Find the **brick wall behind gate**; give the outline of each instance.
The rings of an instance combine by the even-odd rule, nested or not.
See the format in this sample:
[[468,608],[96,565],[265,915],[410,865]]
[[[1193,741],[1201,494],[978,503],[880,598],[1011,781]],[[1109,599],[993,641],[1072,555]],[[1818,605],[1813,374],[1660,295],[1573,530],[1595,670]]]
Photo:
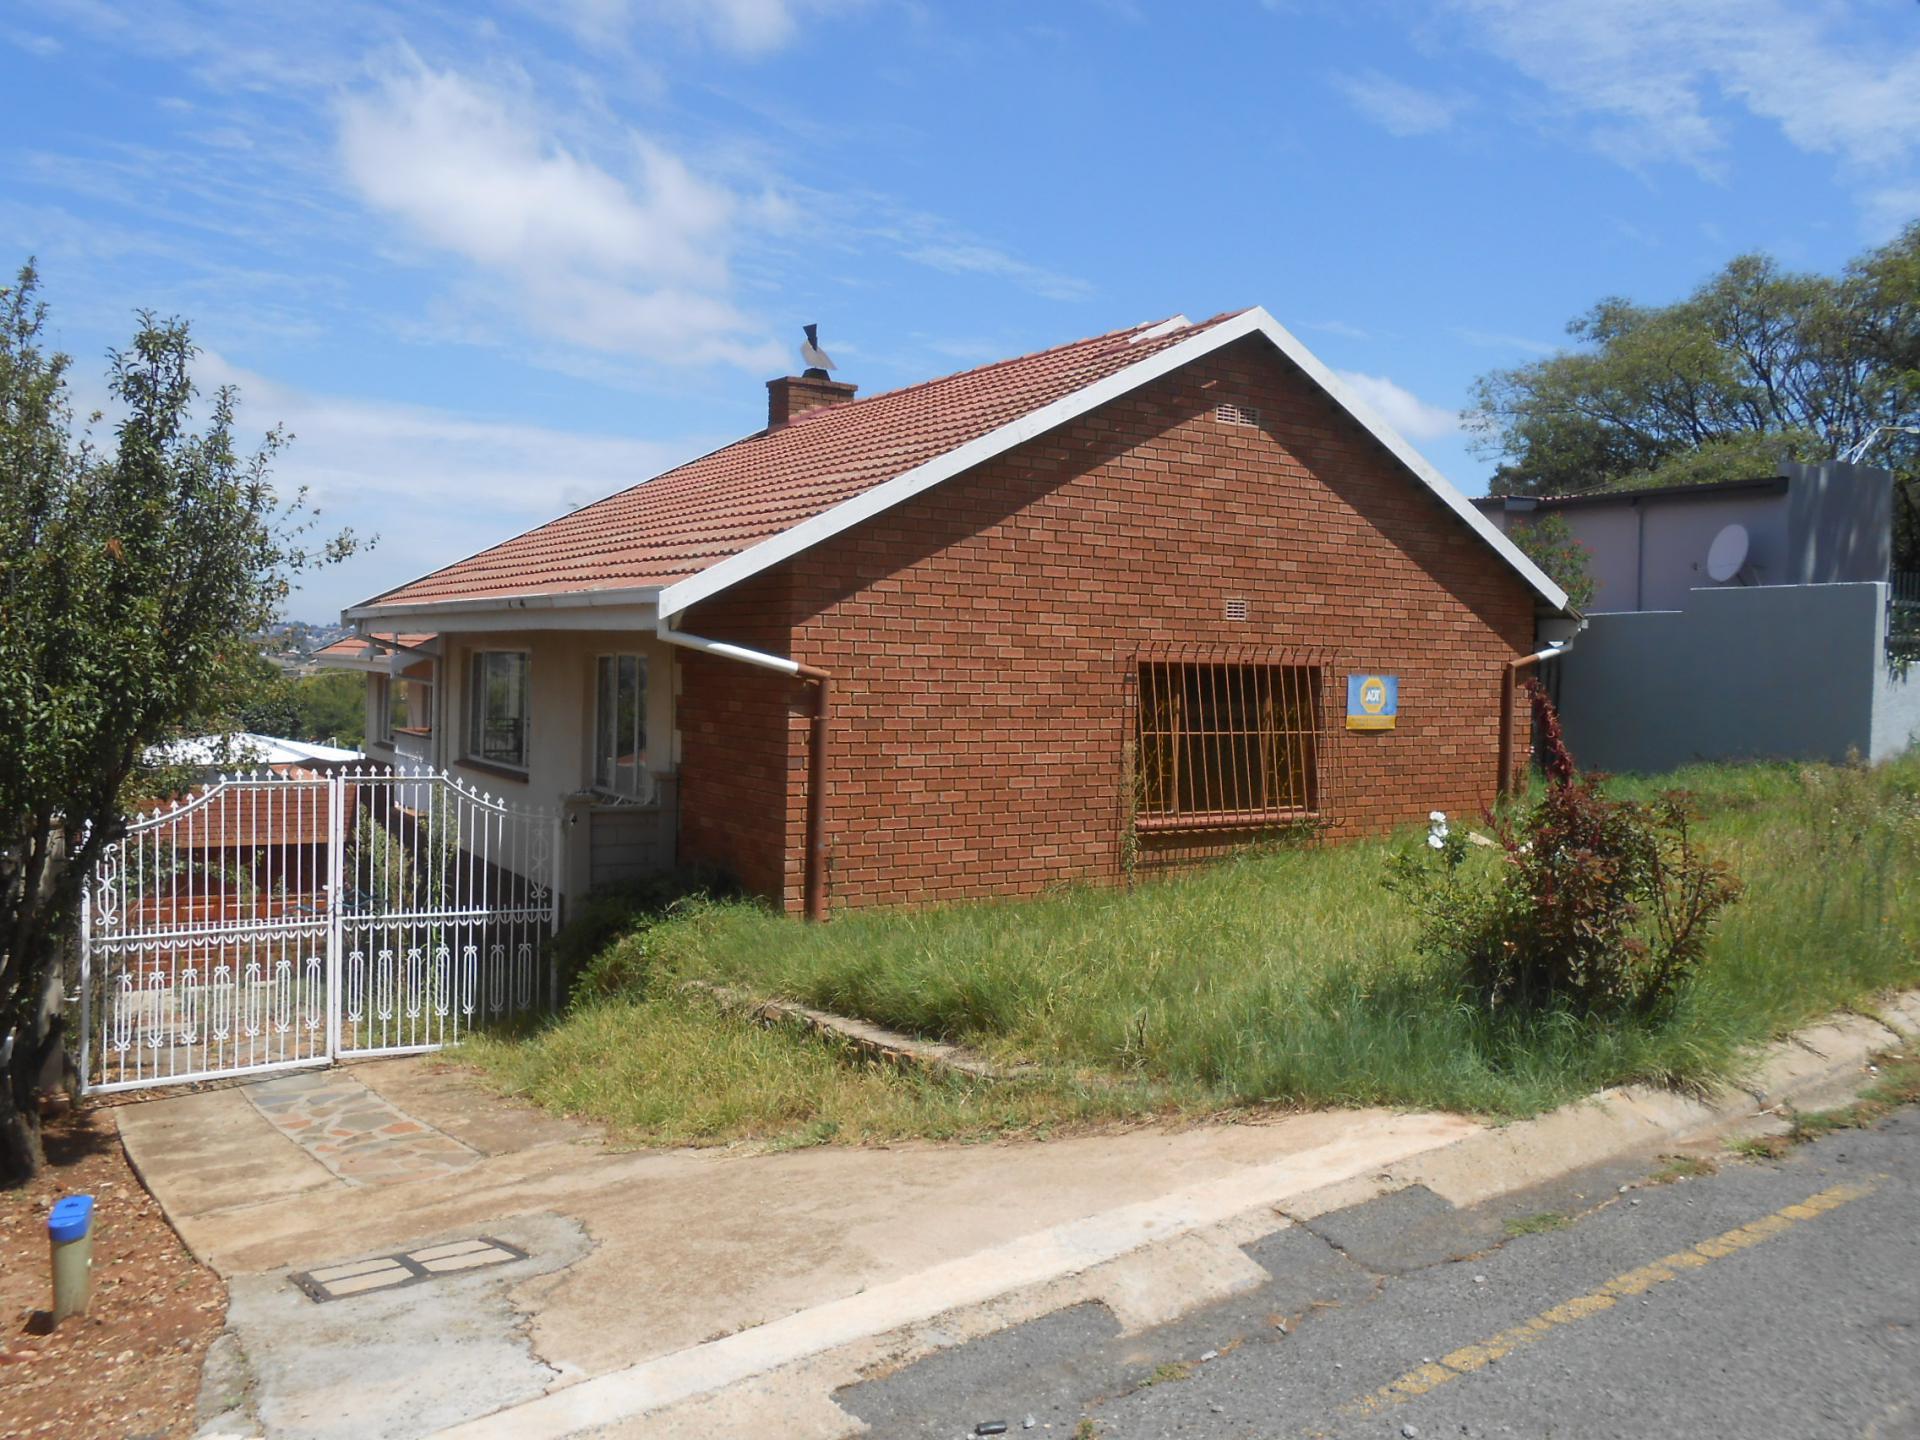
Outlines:
[[[1123,873],[1131,669],[1138,653],[1195,645],[1311,648],[1331,652],[1330,735],[1322,755],[1322,806],[1337,837],[1378,831],[1440,809],[1476,814],[1495,794],[1501,662],[1533,648],[1533,594],[1488,548],[1264,341],[1250,338],[840,534],[692,612],[686,628],[772,650],[835,672],[835,713],[829,811],[830,885],[835,905],[933,901],[1036,890],[1064,880],[1117,880]],[[683,674],[682,856],[731,868],[752,888],[800,904],[808,691],[766,671],[686,653]],[[1382,670],[1401,677],[1398,729],[1377,735],[1343,730],[1346,672]],[[1255,837],[1242,833],[1142,838],[1142,865],[1218,851]],[[1213,412],[1225,400],[1259,411],[1258,426],[1224,424]],[[1248,601],[1246,621],[1224,619],[1227,597]]]

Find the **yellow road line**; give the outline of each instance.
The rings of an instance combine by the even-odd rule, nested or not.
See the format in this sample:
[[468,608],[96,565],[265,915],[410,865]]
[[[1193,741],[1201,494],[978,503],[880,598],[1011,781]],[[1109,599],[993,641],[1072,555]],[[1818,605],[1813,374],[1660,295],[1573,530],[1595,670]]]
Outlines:
[[1527,1346],[1559,1328],[1612,1308],[1622,1297],[1638,1295],[1681,1274],[1783,1234],[1795,1226],[1870,1194],[1874,1187],[1865,1183],[1835,1186],[1757,1220],[1610,1279],[1592,1291],[1559,1304],[1480,1343],[1463,1346],[1433,1362],[1426,1363],[1344,1408],[1349,1414],[1366,1414],[1411,1401]]

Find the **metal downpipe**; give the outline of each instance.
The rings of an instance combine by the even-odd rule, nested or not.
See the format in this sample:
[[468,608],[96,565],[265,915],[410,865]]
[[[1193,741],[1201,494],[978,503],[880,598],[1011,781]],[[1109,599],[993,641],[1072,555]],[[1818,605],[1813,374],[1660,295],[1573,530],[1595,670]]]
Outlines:
[[1513,789],[1514,704],[1519,673],[1544,661],[1564,654],[1571,645],[1571,641],[1554,644],[1538,652],[1505,662],[1502,668],[1501,717],[1497,798],[1506,799]]

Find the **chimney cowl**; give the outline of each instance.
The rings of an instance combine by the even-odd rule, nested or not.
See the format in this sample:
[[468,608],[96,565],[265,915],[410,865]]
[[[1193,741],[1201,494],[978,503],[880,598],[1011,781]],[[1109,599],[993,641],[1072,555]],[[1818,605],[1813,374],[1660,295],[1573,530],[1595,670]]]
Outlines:
[[823,375],[818,377],[808,376],[784,376],[767,382],[769,396],[768,429],[778,428],[810,410],[854,399],[858,387],[851,383],[833,380]]

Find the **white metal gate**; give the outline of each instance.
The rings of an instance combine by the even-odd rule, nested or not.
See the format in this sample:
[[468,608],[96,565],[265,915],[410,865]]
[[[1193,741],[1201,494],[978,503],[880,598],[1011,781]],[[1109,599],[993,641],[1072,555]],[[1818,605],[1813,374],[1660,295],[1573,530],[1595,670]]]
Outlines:
[[451,1043],[473,1028],[527,1014],[552,1003],[554,979],[546,942],[559,923],[555,885],[561,833],[556,815],[496,800],[442,773],[353,770],[323,775],[302,772],[225,778],[180,802],[141,817],[103,855],[84,892],[82,923],[82,1075],[89,1091],[111,1091],[331,1063],[336,1057],[420,1052]]

